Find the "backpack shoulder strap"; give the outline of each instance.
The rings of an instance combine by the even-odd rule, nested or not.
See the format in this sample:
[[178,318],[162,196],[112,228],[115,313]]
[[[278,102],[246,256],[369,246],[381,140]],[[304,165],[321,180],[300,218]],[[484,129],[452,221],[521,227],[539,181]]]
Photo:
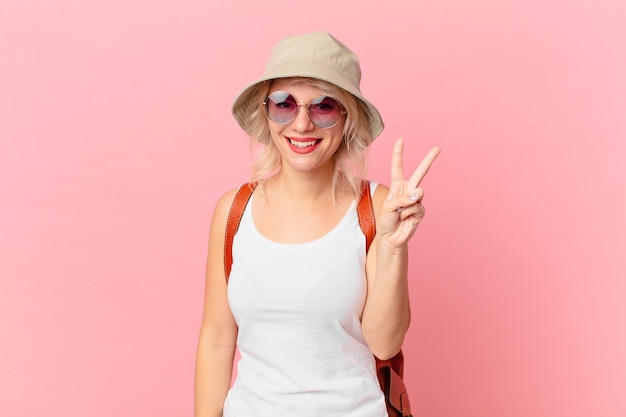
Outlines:
[[228,216],[226,227],[224,245],[224,265],[226,282],[228,282],[233,262],[232,255],[232,247],[234,236],[238,230],[243,213],[254,190],[259,183],[255,182],[243,184],[236,194],[230,209]]
[[366,238],[366,251],[368,251],[376,233],[376,228],[375,219],[372,200],[370,190],[370,182],[367,180],[363,180],[361,187],[361,197],[357,206],[357,213],[359,221],[359,224]]

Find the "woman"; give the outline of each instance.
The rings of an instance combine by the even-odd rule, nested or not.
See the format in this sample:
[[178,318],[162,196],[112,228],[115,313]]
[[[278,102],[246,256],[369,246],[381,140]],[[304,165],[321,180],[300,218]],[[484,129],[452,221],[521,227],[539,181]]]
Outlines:
[[[263,145],[253,170],[253,180],[259,183],[245,209],[232,247],[233,263],[229,278],[224,275],[224,238],[228,214],[237,190],[226,193],[217,203],[210,231],[205,303],[197,355],[195,389],[196,416],[225,417],[333,416],[342,417],[386,417],[385,402],[377,381],[373,355],[381,359],[390,358],[400,350],[410,318],[407,284],[408,244],[424,214],[423,191],[417,187],[440,150],[434,147],[408,181],[402,175],[402,139],[395,144],[392,159],[392,183],[390,188],[372,183],[372,195],[376,224],[376,237],[367,251],[354,206],[361,196],[361,183],[365,165],[363,151],[384,128],[378,110],[359,93],[360,69],[357,56],[328,33],[313,33],[284,39],[275,47],[264,76],[247,86],[234,103],[233,115],[252,140]],[[241,351],[237,379],[231,389],[232,365],[236,347]]]

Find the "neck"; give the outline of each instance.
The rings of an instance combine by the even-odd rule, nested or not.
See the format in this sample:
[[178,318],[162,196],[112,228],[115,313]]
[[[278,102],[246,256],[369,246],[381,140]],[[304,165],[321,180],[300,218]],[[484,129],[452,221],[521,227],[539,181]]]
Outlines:
[[313,172],[305,172],[290,170],[289,171],[282,169],[273,176],[267,180],[270,190],[270,194],[276,193],[288,198],[303,202],[308,202],[325,198],[332,198],[332,184],[333,166],[326,168],[320,169]]

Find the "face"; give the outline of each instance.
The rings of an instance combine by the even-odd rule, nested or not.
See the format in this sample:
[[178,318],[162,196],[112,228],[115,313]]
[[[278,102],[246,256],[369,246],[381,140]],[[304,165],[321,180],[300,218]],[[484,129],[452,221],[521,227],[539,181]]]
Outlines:
[[[331,169],[333,162],[333,156],[341,145],[343,130],[345,119],[345,114],[339,114],[339,121],[331,127],[318,127],[330,125],[328,112],[333,112],[330,102],[322,102],[316,105],[318,98],[325,95],[319,88],[308,85],[296,79],[280,79],[273,81],[268,95],[280,91],[288,93],[293,99],[284,99],[288,101],[277,104],[284,107],[289,105],[313,103],[311,109],[315,123],[311,120],[306,105],[298,105],[294,119],[284,123],[279,123],[268,118],[269,130],[274,144],[280,152],[283,169],[293,169],[299,171],[314,171],[322,169]],[[269,106],[277,106],[274,102]],[[279,122],[284,120],[278,118]]]

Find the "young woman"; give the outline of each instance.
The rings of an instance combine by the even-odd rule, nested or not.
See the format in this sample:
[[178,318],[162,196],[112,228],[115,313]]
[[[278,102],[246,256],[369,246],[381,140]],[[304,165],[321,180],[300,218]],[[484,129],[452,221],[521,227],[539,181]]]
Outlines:
[[[312,33],[284,39],[275,47],[264,75],[244,89],[233,105],[234,117],[250,138],[263,146],[253,169],[253,182],[259,182],[246,207],[232,245],[233,261],[229,277],[225,277],[224,264],[226,223],[237,189],[228,192],[217,202],[211,226],[207,268],[205,303],[196,361],[195,398],[196,417],[278,417],[282,416],[365,417],[387,417],[385,403],[376,376],[374,355],[381,359],[391,358],[400,350],[410,319],[407,278],[408,244],[424,214],[419,184],[440,150],[434,147],[408,180],[402,174],[402,139],[396,141],[391,162],[392,180],[390,188],[370,182],[376,223],[376,237],[367,251],[355,207],[361,196],[365,164],[363,152],[384,127],[378,110],[360,94],[360,68],[357,56],[329,33]],[[230,387],[236,347],[241,352],[236,382]]]

